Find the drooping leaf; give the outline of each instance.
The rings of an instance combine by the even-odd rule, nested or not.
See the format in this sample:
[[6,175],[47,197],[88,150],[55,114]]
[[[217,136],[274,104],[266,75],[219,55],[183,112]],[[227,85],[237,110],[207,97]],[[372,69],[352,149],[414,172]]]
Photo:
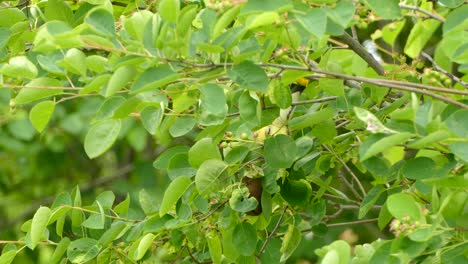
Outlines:
[[101,248],[97,240],[89,238],[81,238],[71,242],[67,250],[67,256],[71,263],[84,263],[89,261],[95,258],[98,254]]
[[289,225],[285,235],[284,236],[283,242],[280,250],[282,254],[280,260],[281,262],[285,262],[294,252],[299,245],[300,242],[302,238],[302,235],[299,229],[293,225]]
[[31,227],[30,233],[31,235],[31,246],[33,250],[39,242],[46,239],[45,234],[46,229],[48,224],[51,213],[51,210],[47,207],[40,207],[36,212],[33,217]]
[[199,88],[201,93],[200,98],[199,118],[198,120],[200,125],[209,126],[217,125],[222,124],[225,119],[227,112],[228,108],[226,102],[226,97],[222,87],[214,84],[208,84]]
[[94,125],[90,129],[86,135],[84,143],[84,148],[89,158],[94,158],[99,156],[109,149],[113,145],[117,138],[120,132],[121,126],[121,120],[105,120]]
[[233,232],[233,238],[232,242],[237,249],[240,255],[245,256],[252,256],[255,251],[256,246],[257,242],[257,236],[255,228],[251,224],[247,222],[243,222],[236,225]]
[[228,185],[227,176],[228,175],[226,171],[228,165],[224,162],[219,160],[207,160],[202,163],[197,172],[195,177],[195,181],[196,187],[200,195],[207,197],[212,193],[218,192]]
[[359,212],[358,218],[361,219],[366,215],[375,203],[376,203],[380,196],[385,190],[384,186],[380,185],[377,185],[372,188],[363,199]]
[[178,177],[172,181],[166,189],[164,195],[163,199],[161,203],[159,211],[159,215],[162,217],[163,216],[173,207],[188,188],[191,184],[192,182],[189,177],[183,176],[179,177]]
[[40,133],[41,133],[48,123],[54,111],[55,107],[55,102],[51,101],[44,101],[35,105],[31,110],[29,116],[29,118],[32,124],[36,130]]

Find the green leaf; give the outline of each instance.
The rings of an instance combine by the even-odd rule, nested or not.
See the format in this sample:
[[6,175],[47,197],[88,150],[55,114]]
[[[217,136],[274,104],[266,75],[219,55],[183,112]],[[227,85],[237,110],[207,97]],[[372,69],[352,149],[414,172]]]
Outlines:
[[29,118],[32,124],[36,130],[40,133],[41,133],[48,123],[54,111],[55,107],[55,102],[51,101],[44,101],[35,105],[31,110],[29,114]]
[[90,129],[86,135],[84,142],[84,147],[85,151],[89,158],[95,158],[99,156],[105,152],[113,145],[117,138],[119,134],[121,128],[121,124],[120,120],[106,120],[93,125]]
[[36,212],[33,217],[31,227],[30,233],[31,235],[31,246],[33,250],[39,242],[44,240],[46,239],[45,234],[45,230],[46,232],[48,222],[51,215],[51,210],[47,207],[40,207]]
[[17,8],[11,7],[12,8],[4,9],[0,10],[0,27],[6,27],[8,28],[14,25],[19,22],[23,21],[27,19],[27,17],[23,11]]
[[402,170],[404,176],[410,179],[419,180],[423,179],[432,178],[436,176],[436,166],[435,162],[431,159],[427,157],[418,157],[413,159],[407,160]]
[[161,217],[165,215],[177,202],[182,196],[191,184],[192,182],[189,177],[184,176],[180,176],[173,180],[166,189],[160,206],[159,213]]
[[11,36],[12,32],[7,28],[1,28],[0,26],[0,50],[4,48],[7,44]]
[[257,236],[255,228],[251,224],[247,222],[243,222],[236,225],[233,232],[233,238],[232,242],[237,249],[240,255],[245,256],[250,256],[254,254],[256,248],[257,240]]
[[[25,88],[21,89],[17,96],[15,98],[15,102],[18,104],[24,104],[56,95],[61,94],[62,90],[59,88],[61,84],[58,80],[45,77],[40,77],[42,78],[35,79],[28,83]],[[55,89],[47,89],[47,87],[51,87]],[[26,88],[31,87],[33,88]]]
[[448,138],[450,137],[450,133],[444,130],[438,130],[424,137],[417,140],[415,140],[411,142],[407,145],[409,148],[419,149],[423,149]]
[[[349,261],[351,253],[351,249],[350,245],[346,242],[342,240],[338,240],[320,249],[316,250],[316,253],[319,255],[323,256],[323,258],[321,262],[323,264],[345,264],[349,263]],[[317,251],[322,251],[321,254],[318,253]]]
[[341,1],[336,4],[336,5],[334,9],[330,9],[330,8],[325,9],[328,16],[331,20],[340,26],[344,28],[346,28],[351,21],[354,13],[355,13],[355,5],[351,2],[345,1]]
[[135,256],[134,254],[133,259],[137,261],[142,259],[148,250],[152,245],[153,242],[156,237],[154,234],[148,233],[142,238],[138,244],[137,250],[135,252]]
[[271,12],[263,12],[257,15],[253,15],[251,21],[250,19],[250,23],[247,23],[247,30],[251,30],[258,27],[271,25],[276,23],[279,22],[280,18],[279,14],[276,12],[269,11]]
[[239,99],[239,111],[241,119],[246,122],[249,126],[253,127],[258,126],[260,122],[261,112],[260,105],[258,97],[254,94],[253,95],[248,91],[244,91],[241,95]]
[[168,21],[169,22],[171,22],[176,23],[180,8],[180,1],[178,0],[162,0],[161,2],[160,0],[158,11],[162,18]]
[[124,65],[126,66],[119,67],[112,75],[107,85],[105,96],[108,97],[113,95],[117,92],[119,91],[126,86],[128,82],[129,82],[134,78],[136,71],[135,67],[134,67],[130,65]]
[[251,90],[265,93],[267,91],[268,87],[269,80],[266,74],[262,68],[256,65],[252,62],[247,60],[235,65],[232,69],[228,70],[228,76],[241,87]]
[[209,250],[210,251],[211,259],[213,262],[215,264],[221,263],[222,255],[222,247],[221,242],[219,236],[217,232],[213,230],[209,232],[206,236],[207,241]]
[[457,135],[461,137],[462,138],[468,138],[468,122],[465,121],[468,120],[468,112],[467,108],[462,110],[457,111],[451,115],[450,116],[445,122],[448,128],[449,129]]
[[16,256],[16,250],[8,250],[10,251],[3,252],[0,256],[0,264],[9,264],[13,262],[13,261]]
[[395,41],[400,33],[403,29],[405,25],[406,20],[402,20],[404,21],[398,21],[390,23],[384,26],[382,30],[382,37],[385,42],[392,46],[395,44]]
[[142,112],[141,113],[141,119],[143,126],[151,135],[155,135],[156,131],[160,125],[163,118],[163,112],[164,112],[161,108],[153,106],[149,106],[145,108],[144,108]]
[[111,37],[115,35],[115,27],[113,15],[106,9],[102,7],[98,7],[89,12],[85,18],[85,23],[92,29],[97,33],[107,37]]
[[221,160],[222,158],[219,150],[217,146],[211,138],[203,138],[195,143],[188,152],[189,161],[191,166],[195,168],[199,168],[206,160],[214,159],[215,160]]
[[468,21],[466,18],[466,14],[468,11],[468,5],[464,5],[454,10],[448,15],[444,24],[443,25],[443,29],[444,35],[454,29],[458,28],[458,26],[462,26],[467,24],[465,23],[468,23]]
[[135,82],[135,83],[131,88],[132,93],[139,93],[149,91],[156,90],[165,85],[171,82],[175,81],[180,77],[178,73],[174,72],[169,65],[162,65],[154,67],[148,69],[140,75]]
[[0,73],[11,77],[22,79],[22,78],[31,79],[35,78],[38,74],[38,70],[36,66],[25,56],[16,56],[18,57],[13,57],[9,59],[8,64],[4,64],[0,69]]
[[440,0],[439,2],[443,5],[448,7],[450,8],[454,8],[462,4],[463,4],[464,0]]
[[89,261],[95,258],[98,254],[101,248],[97,240],[89,238],[81,238],[71,242],[67,250],[67,256],[71,263],[84,263]]
[[181,145],[179,146],[175,146],[170,148],[165,151],[154,161],[153,166],[157,169],[168,169],[169,163],[172,158],[177,154],[183,153],[187,153],[189,151],[189,147],[185,145]]
[[228,175],[226,171],[228,166],[225,162],[218,160],[205,160],[201,165],[197,172],[195,177],[195,181],[196,187],[200,195],[205,197],[209,197],[211,193],[214,193],[222,190],[229,185],[228,179]]
[[319,85],[320,89],[322,89],[326,92],[332,95],[340,96],[344,96],[344,87],[343,80],[337,79],[324,78],[320,78],[319,81]]
[[440,24],[440,22],[432,19],[428,19],[426,20],[420,20],[412,29],[409,36],[404,49],[404,53],[408,55],[409,57],[414,58],[418,56]]
[[[273,86],[273,97],[275,102],[281,109],[285,109],[292,105],[292,96],[291,91],[289,86],[285,85],[278,84]],[[242,110],[242,107],[239,108]]]
[[183,116],[177,118],[174,123],[169,129],[169,133],[170,133],[172,137],[178,137],[182,136],[186,134],[192,130],[196,123],[196,121],[193,117],[187,116]]
[[286,231],[280,251],[282,253],[281,257],[280,262],[285,262],[294,252],[300,243],[301,239],[302,239],[302,235],[299,229],[293,225],[291,224],[289,225],[288,226],[288,230]]
[[64,57],[63,61],[59,62],[59,65],[66,69],[68,71],[72,73],[81,75],[82,76],[86,76],[87,71],[86,62],[86,55],[80,50],[75,48],[71,48],[73,49],[68,50]]
[[286,202],[292,206],[300,206],[302,207],[307,205],[311,201],[309,201],[312,195],[312,189],[310,183],[303,179],[299,180],[292,180],[288,179],[281,187],[280,193]]
[[293,118],[289,123],[289,128],[293,130],[295,130],[307,128],[321,123],[325,121],[333,118],[334,113],[333,109],[329,108],[326,108],[319,111]]
[[223,123],[227,113],[228,107],[226,103],[226,96],[222,87],[214,84],[206,84],[200,88],[200,97],[199,120],[199,125],[210,126],[218,125]]
[[305,12],[305,14],[301,14],[299,13],[295,14],[295,16],[300,24],[309,32],[319,39],[323,36],[326,30],[327,21],[327,17],[325,11],[324,13],[323,9],[318,8],[314,8]]
[[63,256],[67,250],[67,249],[70,244],[70,240],[68,237],[64,237],[66,238],[61,239],[56,248],[50,260],[51,263],[54,264],[59,263]]
[[392,217],[391,213],[389,211],[386,203],[383,204],[381,211],[380,209],[378,220],[378,228],[379,226],[380,230],[383,230],[387,224],[391,221]]
[[99,239],[98,243],[103,247],[105,248],[124,234],[123,230],[129,226],[126,223],[122,222],[114,222],[104,233]]
[[239,212],[245,213],[253,210],[257,207],[258,203],[257,199],[254,197],[249,197],[250,193],[247,187],[244,186],[239,189],[235,189],[232,193],[231,197],[229,201],[229,204],[232,209]]
[[412,134],[407,132],[403,132],[405,133],[396,134],[385,137],[381,139],[374,143],[365,150],[363,152],[360,158],[361,162],[382,152],[388,149],[393,146],[404,143],[405,142],[412,136]]
[[396,218],[401,219],[406,216],[409,216],[411,221],[420,221],[423,217],[421,213],[420,208],[411,195],[404,193],[397,193],[389,196],[386,202],[389,212]]
[[367,194],[364,198],[360,206],[358,218],[361,219],[365,216],[366,216],[369,211],[372,207],[377,201],[381,194],[386,190],[384,186],[380,185],[377,185],[372,188]]
[[224,160],[226,162],[230,164],[232,164],[242,162],[249,153],[250,151],[250,149],[244,146],[233,146],[230,151],[225,155]]
[[394,131],[384,126],[377,117],[367,110],[362,108],[356,107],[354,107],[354,111],[357,117],[363,122],[367,124],[367,130],[374,134],[377,133],[396,133],[396,131]]
[[465,162],[468,163],[468,142],[454,142],[449,145],[449,149],[459,158]]
[[375,10],[376,14],[384,19],[395,19],[400,17],[401,15],[401,10],[399,4],[400,1],[398,0],[383,1],[379,0],[368,0],[368,2],[370,6],[373,10]]
[[103,88],[105,84],[107,84],[111,77],[111,75],[109,74],[102,74],[104,75],[100,75],[88,83],[79,93],[82,94],[88,94],[94,92],[98,92]]
[[296,158],[297,151],[297,147],[293,139],[286,135],[279,134],[272,138],[268,138],[265,142],[264,149],[265,160],[268,165],[274,168],[287,168],[291,167]]
[[167,172],[170,179],[172,180],[178,177],[183,176],[193,177],[196,173],[196,171],[190,164],[188,158],[188,154],[186,153],[180,153],[175,155],[170,159]]
[[218,20],[216,22],[213,28],[212,37],[213,41],[215,39],[222,34],[222,32],[228,28],[228,27],[237,16],[238,15],[241,8],[241,5],[236,5],[238,6],[234,6],[222,14]]
[[434,185],[438,187],[442,187],[455,188],[465,189],[468,188],[468,179],[463,176],[453,176],[455,177],[451,177],[435,178],[422,180],[425,184]]

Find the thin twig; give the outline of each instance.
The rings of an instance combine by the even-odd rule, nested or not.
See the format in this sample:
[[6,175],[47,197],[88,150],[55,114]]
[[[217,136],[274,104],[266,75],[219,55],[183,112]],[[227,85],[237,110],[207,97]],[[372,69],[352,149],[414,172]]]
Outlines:
[[363,59],[368,63],[370,67],[376,71],[376,73],[382,76],[385,74],[385,71],[381,64],[370,54],[369,53],[358,41],[348,34],[344,33],[340,38],[345,43]]
[[[369,219],[354,221],[338,223],[330,224],[326,224],[327,227],[336,227],[353,225],[357,225],[361,224],[372,223],[378,221],[378,218],[373,218],[375,219]],[[302,233],[312,232],[312,228],[308,228],[308,229],[301,230]]]
[[354,173],[340,157],[333,151],[325,145],[323,145],[325,149],[334,155],[335,157],[342,165],[352,177],[359,187],[364,197],[367,195],[365,190],[363,186],[356,175]]
[[359,224],[372,223],[378,221],[378,218],[373,218],[375,219],[368,219],[355,221],[339,223],[331,224],[327,224],[327,227],[335,227],[342,226],[355,225]]
[[82,88],[80,87],[67,87],[49,86],[29,86],[21,85],[7,84],[3,83],[5,84],[0,84],[0,88],[2,86],[6,88],[17,89],[27,88],[30,89],[35,89],[54,90],[82,90]]
[[200,263],[192,254],[188,246],[186,248],[190,256],[195,263],[200,264]]
[[[295,102],[292,103],[291,106],[295,106],[302,105],[318,103],[336,100],[339,97],[335,96],[331,96],[329,97],[325,97],[317,99],[307,100]],[[240,112],[234,112],[236,113],[231,113],[226,115],[226,117],[234,117],[240,115]],[[269,109],[278,108],[278,106],[268,106],[263,109]]]
[[468,88],[468,83],[466,82],[465,82],[456,76],[442,68],[437,64],[431,56],[424,52],[422,52],[421,55],[433,64],[434,69],[439,72],[440,72],[445,75],[451,79],[455,82],[459,83],[466,88]]
[[288,206],[285,206],[275,226],[266,239],[264,243],[259,251],[257,255],[258,257],[261,256],[261,255],[266,248],[268,244],[276,232],[279,227],[286,212],[288,208]]
[[229,199],[227,199],[212,210],[206,215],[198,220],[197,219],[197,223],[201,222],[205,220],[215,213],[217,211],[222,207],[229,202]]
[[399,6],[404,9],[416,11],[426,15],[429,17],[441,22],[445,22],[445,19],[439,15],[438,14],[434,14],[428,11],[418,7],[414,6],[412,6],[404,4],[400,4]]

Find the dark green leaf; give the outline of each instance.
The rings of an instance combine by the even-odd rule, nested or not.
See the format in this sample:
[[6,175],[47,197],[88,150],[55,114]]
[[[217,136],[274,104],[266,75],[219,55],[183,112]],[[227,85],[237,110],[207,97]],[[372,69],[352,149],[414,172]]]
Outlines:
[[232,241],[234,245],[242,256],[251,256],[255,252],[257,241],[257,236],[255,228],[251,224],[247,222],[244,222],[237,224],[233,232],[233,241]]
[[292,165],[296,158],[297,151],[297,147],[295,143],[289,136],[280,134],[272,138],[268,138],[265,142],[264,151],[265,159],[267,163],[270,166],[274,168],[288,168]]
[[243,88],[249,89],[255,91],[263,92],[263,93],[267,91],[268,87],[269,80],[266,74],[263,69],[256,65],[252,62],[247,60],[236,65],[230,70],[228,72],[229,77],[240,86]]

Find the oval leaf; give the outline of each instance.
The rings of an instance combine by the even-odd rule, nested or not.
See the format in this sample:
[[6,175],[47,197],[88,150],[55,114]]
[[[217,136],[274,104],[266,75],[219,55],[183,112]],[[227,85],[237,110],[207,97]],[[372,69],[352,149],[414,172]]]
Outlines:
[[229,184],[227,180],[227,175],[226,170],[228,166],[225,162],[218,160],[205,160],[198,170],[195,177],[195,181],[196,187],[200,195],[207,197],[213,192],[217,192],[225,188]]
[[170,183],[165,192],[164,195],[159,211],[159,215],[162,217],[163,216],[173,207],[188,188],[191,184],[192,182],[189,177],[183,176],[179,176],[181,177],[178,177]]
[[121,126],[120,120],[106,120],[95,125],[91,127],[86,136],[84,144],[85,151],[89,158],[94,158],[102,154],[110,148],[116,140],[119,134]]
[[55,102],[51,101],[44,101],[35,105],[31,110],[29,116],[29,118],[32,124],[36,130],[40,133],[41,133],[48,123],[54,111],[55,107]]

